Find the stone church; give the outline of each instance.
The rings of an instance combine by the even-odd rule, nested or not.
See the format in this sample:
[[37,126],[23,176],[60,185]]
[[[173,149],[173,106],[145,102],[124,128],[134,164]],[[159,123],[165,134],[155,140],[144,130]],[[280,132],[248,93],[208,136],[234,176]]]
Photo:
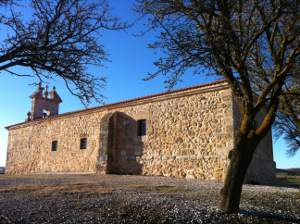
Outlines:
[[[164,176],[218,180],[223,181],[229,161],[228,153],[233,147],[239,122],[239,113],[231,89],[225,81],[217,81],[212,83],[143,97],[83,110],[59,114],[59,105],[62,101],[55,89],[49,92],[40,85],[36,91],[31,95],[32,107],[25,122],[8,126],[8,147],[6,173],[10,175],[26,174],[81,173],[114,174],[126,174]],[[273,180],[275,169],[275,163],[273,159],[271,132],[269,133],[258,147],[248,171],[246,181],[256,183],[267,183]]]

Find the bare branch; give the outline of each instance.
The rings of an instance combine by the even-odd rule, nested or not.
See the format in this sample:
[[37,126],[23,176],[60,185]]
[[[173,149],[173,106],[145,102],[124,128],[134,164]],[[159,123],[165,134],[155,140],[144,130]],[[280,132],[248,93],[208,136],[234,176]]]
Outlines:
[[21,66],[30,68],[39,80],[47,79],[51,79],[56,76],[63,78],[67,81],[73,94],[79,97],[82,102],[86,105],[93,99],[99,100],[103,96],[99,93],[103,87],[104,79],[97,74],[89,74],[88,69],[91,65],[101,67],[107,59],[107,54],[99,40],[102,31],[107,30],[118,30],[126,28],[126,24],[120,23],[118,19],[109,14],[109,6],[105,0],[98,1],[94,3],[80,0],[32,0],[31,5],[33,12],[30,21],[24,22],[21,13],[16,13],[13,5],[11,8],[10,16],[6,16],[0,21],[7,29],[8,35],[0,48],[0,70],[13,74],[11,69],[15,66]]

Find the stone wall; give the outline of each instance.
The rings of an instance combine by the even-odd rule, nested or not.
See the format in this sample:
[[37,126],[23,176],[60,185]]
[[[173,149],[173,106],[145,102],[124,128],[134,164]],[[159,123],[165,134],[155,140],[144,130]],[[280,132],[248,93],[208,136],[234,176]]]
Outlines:
[[[98,120],[96,116],[83,116],[79,115],[77,116],[55,119],[46,119],[34,122],[27,126],[10,130],[9,135],[8,147],[7,172],[9,174],[49,173],[64,172],[95,172],[95,162],[98,155],[99,140],[99,129],[97,124]],[[79,150],[80,138],[85,135],[88,138],[87,149],[83,150]],[[51,152],[51,144],[53,140],[58,140],[58,148],[56,152]]]
[[[212,85],[189,89],[172,93],[154,96],[101,107],[94,109],[65,114],[55,117],[44,119],[9,127],[9,136],[7,170],[8,174],[50,173],[67,172],[121,173],[151,175],[158,175],[179,177],[223,180],[228,163],[227,154],[233,148],[234,138],[234,129],[232,95],[227,83],[221,82]],[[146,119],[147,125],[147,134],[141,137],[137,136],[136,120]],[[87,149],[79,150],[80,138],[83,136],[88,138]],[[58,141],[58,149],[55,153],[51,151],[51,143],[54,139]],[[118,114],[118,118],[113,118]]]

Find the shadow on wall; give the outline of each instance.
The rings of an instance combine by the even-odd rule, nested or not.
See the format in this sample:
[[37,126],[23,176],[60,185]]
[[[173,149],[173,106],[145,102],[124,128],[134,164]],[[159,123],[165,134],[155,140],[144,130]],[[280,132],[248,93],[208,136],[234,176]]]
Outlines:
[[138,136],[138,125],[136,120],[122,112],[115,112],[107,115],[103,118],[101,122],[100,133],[100,147],[98,165],[97,169],[103,174],[133,174],[137,175],[142,173],[142,165],[139,161],[143,153],[143,144],[141,136]]

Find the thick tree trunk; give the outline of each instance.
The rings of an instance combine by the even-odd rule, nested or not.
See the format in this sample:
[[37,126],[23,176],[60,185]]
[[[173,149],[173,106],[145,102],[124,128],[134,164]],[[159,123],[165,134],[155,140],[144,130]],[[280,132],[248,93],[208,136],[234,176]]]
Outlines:
[[237,213],[239,210],[240,199],[241,195],[243,182],[249,165],[251,161],[256,147],[258,143],[257,139],[240,138],[235,147],[230,153],[229,158],[230,158],[230,162],[225,179],[224,186],[221,191],[221,198],[220,209],[227,213]]

